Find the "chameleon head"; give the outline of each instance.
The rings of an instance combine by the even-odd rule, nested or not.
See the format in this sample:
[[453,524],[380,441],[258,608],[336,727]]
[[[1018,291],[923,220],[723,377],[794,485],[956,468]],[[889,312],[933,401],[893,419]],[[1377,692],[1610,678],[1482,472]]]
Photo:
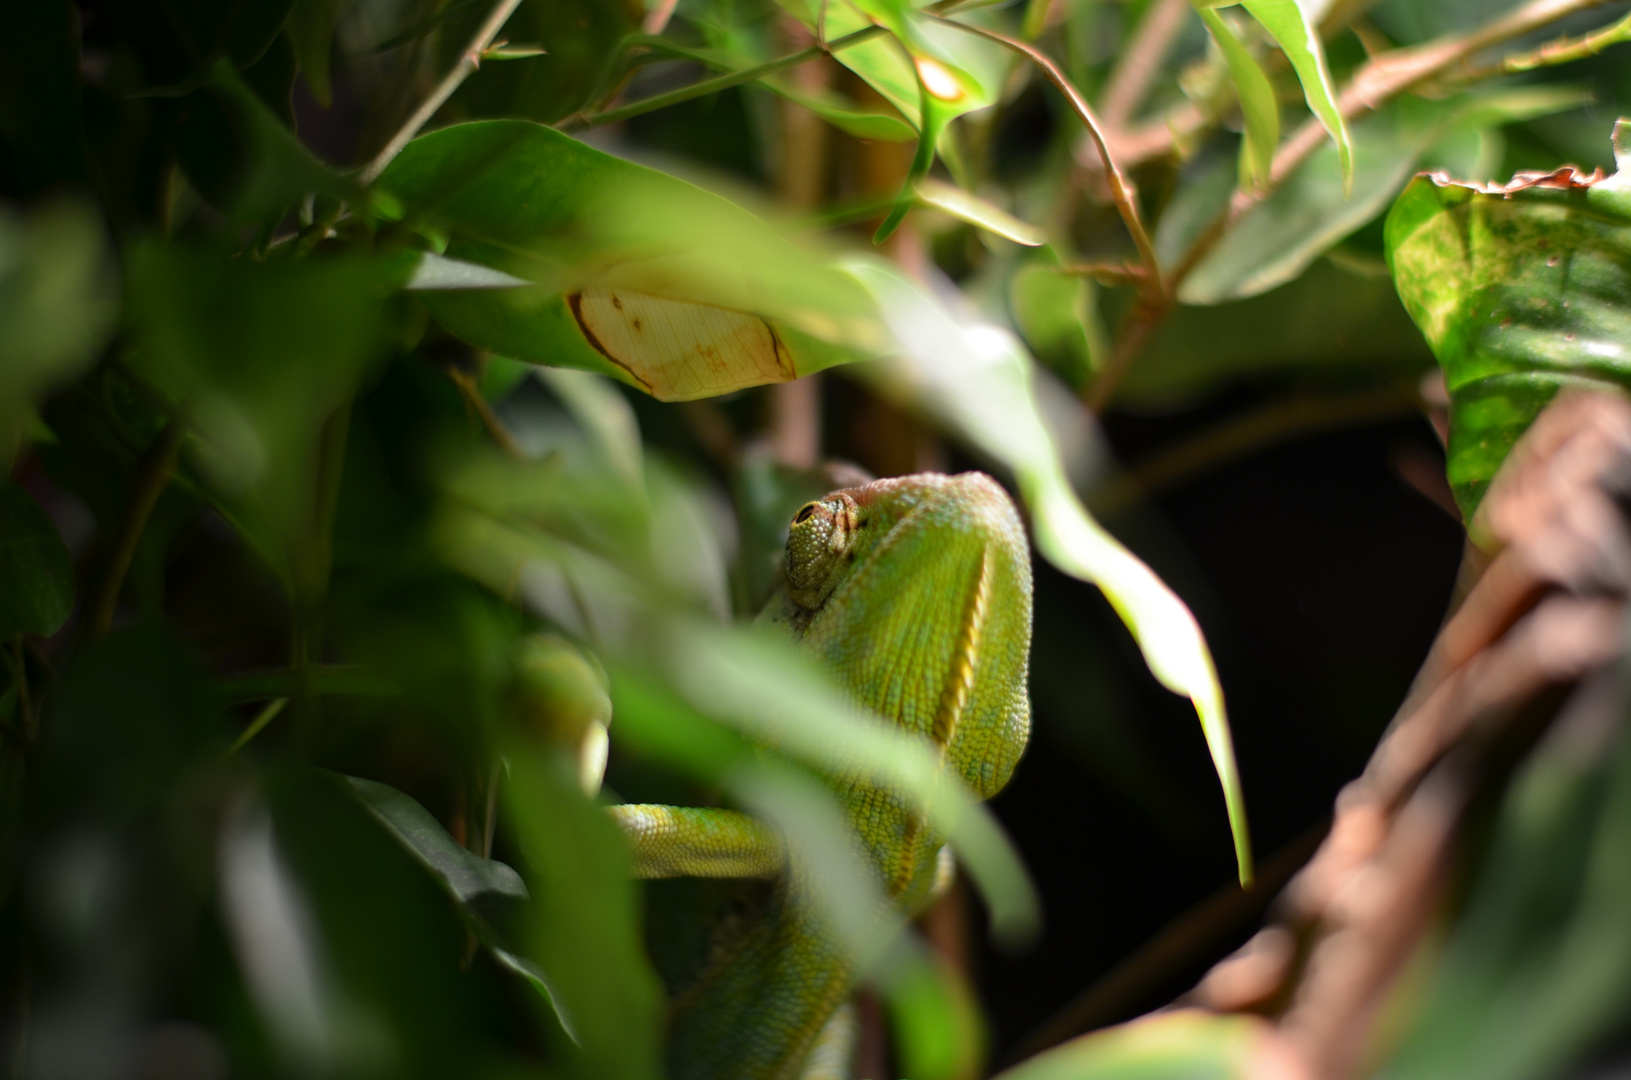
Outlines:
[[845,492],[836,492],[818,501],[808,503],[799,510],[791,522],[787,547],[786,570],[791,598],[804,609],[815,609],[823,604],[840,579],[860,523],[860,509],[854,498]]

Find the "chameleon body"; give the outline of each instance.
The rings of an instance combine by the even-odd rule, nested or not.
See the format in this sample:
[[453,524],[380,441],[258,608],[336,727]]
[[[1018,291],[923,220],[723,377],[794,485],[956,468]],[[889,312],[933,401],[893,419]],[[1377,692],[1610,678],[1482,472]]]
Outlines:
[[[789,528],[785,582],[757,621],[816,656],[856,700],[886,720],[929,741],[945,765],[983,799],[1003,787],[1023,751],[1029,732],[1027,673],[1031,628],[1031,576],[1026,534],[1009,496],[986,475],[923,474],[879,481],[835,492],[800,509]],[[738,811],[633,805],[612,808],[633,847],[636,872],[648,877],[684,876],[759,879],[736,887],[691,948],[692,972],[671,983],[667,1064],[674,1080],[779,1080],[801,1074],[820,1036],[852,990],[853,974],[841,950],[824,936],[801,897],[798,866],[788,867],[780,840],[771,829]],[[859,771],[827,777],[888,893],[905,914],[919,910],[932,895],[944,841],[894,793],[874,786]]]

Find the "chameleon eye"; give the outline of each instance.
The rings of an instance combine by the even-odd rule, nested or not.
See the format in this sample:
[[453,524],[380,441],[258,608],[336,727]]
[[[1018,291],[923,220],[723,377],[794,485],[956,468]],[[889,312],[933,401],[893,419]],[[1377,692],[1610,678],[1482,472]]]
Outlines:
[[840,493],[802,507],[790,526],[786,556],[786,571],[793,599],[806,608],[818,607],[837,582],[852,544],[859,515],[854,499]]

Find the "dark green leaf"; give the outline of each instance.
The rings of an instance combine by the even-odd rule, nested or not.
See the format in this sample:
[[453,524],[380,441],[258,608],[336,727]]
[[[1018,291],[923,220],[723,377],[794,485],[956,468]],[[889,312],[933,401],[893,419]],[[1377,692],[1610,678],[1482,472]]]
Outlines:
[[1626,200],[1621,172],[1597,185],[1573,182],[1563,173],[1557,181],[1529,186],[1516,180],[1510,189],[1454,182],[1440,174],[1419,177],[1403,192],[1387,220],[1387,245],[1390,264],[1402,299],[1442,365],[1451,399],[1448,475],[1457,500],[1469,520],[1508,451],[1543,407],[1564,385],[1631,385],[1631,319],[1624,302],[1631,293],[1631,209]]
[[65,622],[73,607],[74,591],[72,560],[53,522],[17,483],[0,482],[0,640],[22,632],[51,635]]

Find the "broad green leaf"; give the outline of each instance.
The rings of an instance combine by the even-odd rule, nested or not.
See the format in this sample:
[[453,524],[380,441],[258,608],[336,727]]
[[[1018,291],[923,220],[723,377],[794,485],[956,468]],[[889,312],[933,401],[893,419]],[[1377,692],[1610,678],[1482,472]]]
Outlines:
[[128,317],[135,346],[127,362],[133,372],[177,411],[195,441],[184,445],[183,457],[236,518],[276,570],[287,570],[290,544],[309,526],[319,430],[334,410],[347,403],[385,355],[384,275],[378,262],[355,257],[265,262],[231,258],[214,248],[170,246],[149,242],[132,246],[128,259]]
[[684,400],[797,377],[852,358],[846,348],[877,346],[882,338],[868,299],[852,280],[811,252],[801,249],[738,206],[679,180],[604,154],[549,128],[520,121],[489,121],[456,126],[416,139],[379,179],[378,191],[416,223],[448,232],[447,258],[487,267],[532,282],[531,286],[489,291],[461,290],[428,294],[429,304],[442,325],[469,342],[512,358],[609,374],[665,400]]
[[[1546,87],[1436,102],[1400,98],[1353,127],[1358,162],[1345,192],[1330,165],[1338,150],[1327,143],[1267,199],[1253,207],[1199,263],[1178,289],[1182,303],[1211,304],[1257,295],[1294,278],[1326,250],[1378,214],[1437,142],[1461,130],[1540,116],[1579,105],[1580,92],[1564,87]],[[1158,250],[1173,247],[1158,228]]]
[[1201,1080],[1249,1080],[1270,1074],[1268,1055],[1258,1056],[1272,1037],[1266,1022],[1251,1016],[1220,1016],[1191,1009],[1155,1015],[1083,1036],[1039,1054],[997,1075],[997,1080]]
[[1030,513],[1037,550],[1062,571],[1101,588],[1137,640],[1152,673],[1169,689],[1189,697],[1195,706],[1223,788],[1242,882],[1252,876],[1249,834],[1222,693],[1208,648],[1191,612],[1150,569],[1090,517],[1073,490],[1032,395],[1030,360],[1010,334],[994,327],[963,322],[887,265],[856,261],[850,269],[872,292],[895,334],[899,349],[889,360],[857,370],[876,379],[885,392],[929,413],[959,432],[980,450],[1011,468]]
[[117,287],[101,226],[95,211],[77,202],[60,201],[44,204],[24,218],[0,206],[0,471],[8,472],[23,438],[38,424],[36,408],[47,395],[70,382],[89,364],[112,330],[117,316]]
[[1555,181],[1515,182],[1508,187],[1457,182],[1438,174],[1419,176],[1403,193],[1386,220],[1388,259],[1402,300],[1442,366],[1451,399],[1448,477],[1468,521],[1511,447],[1558,390],[1570,385],[1631,387],[1631,315],[1623,299],[1631,293],[1631,209],[1624,170],[1604,181],[1572,180],[1566,170]]
[[1267,179],[1279,139],[1279,108],[1272,85],[1256,59],[1235,34],[1225,19],[1214,10],[1202,8],[1198,13],[1222,53],[1235,87],[1245,125],[1245,132],[1240,155],[1240,184],[1242,188],[1261,187]]
[[1331,136],[1335,144],[1344,190],[1352,183],[1354,165],[1348,130],[1337,104],[1336,96],[1316,26],[1309,16],[1315,0],[1241,0],[1242,4],[1267,31],[1284,52],[1297,74],[1309,107]]
[[74,597],[73,563],[54,523],[18,483],[0,480],[0,640],[8,640],[18,633],[53,634],[62,626],[72,609]]

